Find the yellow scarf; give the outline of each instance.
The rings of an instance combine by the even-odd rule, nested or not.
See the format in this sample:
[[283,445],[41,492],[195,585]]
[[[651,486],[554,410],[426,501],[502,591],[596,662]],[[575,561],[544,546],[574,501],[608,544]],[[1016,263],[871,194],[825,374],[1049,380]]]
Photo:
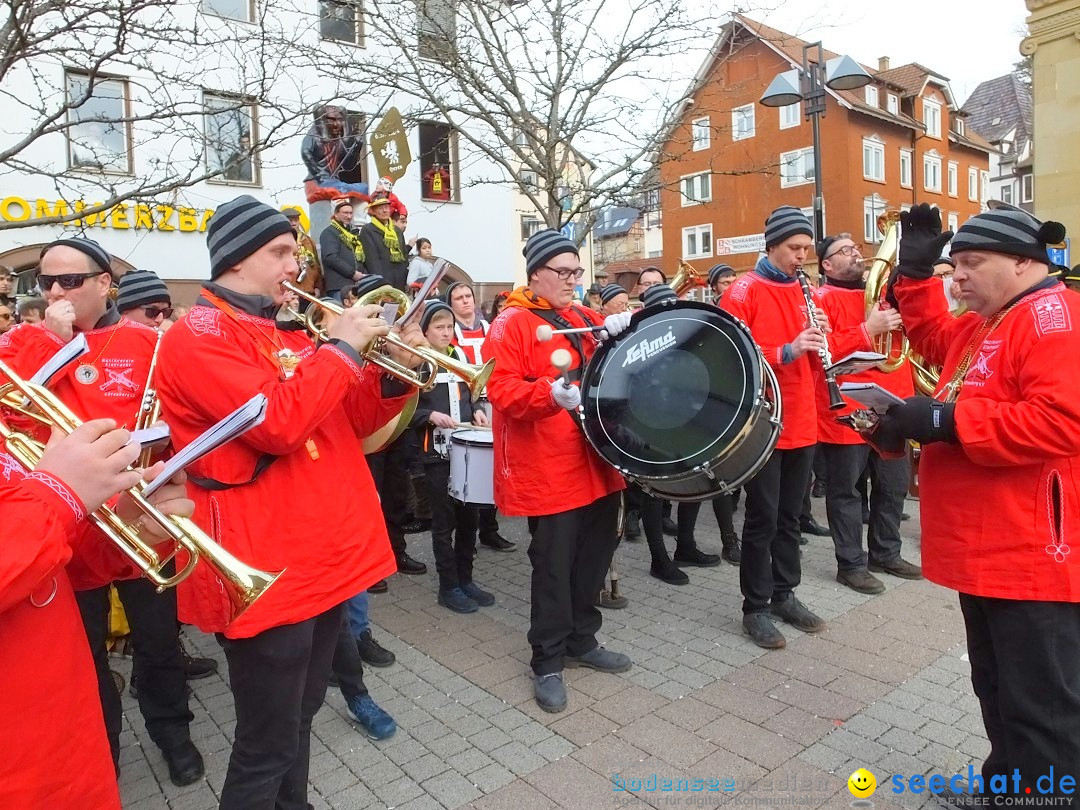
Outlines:
[[332,220],[331,225],[339,239],[348,247],[352,249],[355,257],[358,262],[365,262],[365,253],[361,242],[359,236],[346,229],[336,220]]
[[390,260],[393,262],[399,262],[404,261],[404,255],[402,251],[397,231],[391,222],[384,224],[372,215],[370,221],[374,225],[382,232],[384,241],[390,253]]

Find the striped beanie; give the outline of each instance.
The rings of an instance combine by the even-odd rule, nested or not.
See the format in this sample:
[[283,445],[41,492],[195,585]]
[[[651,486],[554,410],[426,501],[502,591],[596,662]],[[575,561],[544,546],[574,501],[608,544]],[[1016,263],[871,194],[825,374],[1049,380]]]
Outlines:
[[1065,227],[1057,222],[1049,221],[1042,223],[1026,211],[1010,207],[998,207],[972,217],[959,228],[951,243],[950,252],[952,256],[964,251],[978,250],[1028,258],[1048,264],[1047,245],[1061,242],[1065,237]]
[[154,273],[148,270],[132,270],[122,276],[119,282],[116,302],[117,308],[121,313],[156,302],[171,303],[171,297],[168,289],[164,282]]
[[359,298],[381,287],[386,286],[388,282],[381,275],[373,274],[363,276],[353,287],[353,292],[355,296]]
[[602,304],[607,304],[620,294],[628,294],[626,289],[619,284],[607,284],[600,289],[600,296]]
[[44,257],[51,248],[62,245],[78,250],[90,258],[99,269],[107,273],[111,273],[111,256],[98,242],[85,238],[72,237],[55,240],[41,249],[40,257]]
[[434,317],[440,312],[447,312],[453,319],[453,310],[448,304],[438,299],[430,299],[425,302],[424,308],[420,316],[419,325],[422,331],[426,331]]
[[559,231],[551,229],[543,229],[532,235],[527,241],[522,253],[526,260],[527,278],[532,275],[554,257],[566,253],[571,253],[578,257],[579,253],[578,246]]
[[677,300],[677,297],[673,289],[668,284],[656,284],[646,289],[642,297],[642,302],[645,307],[649,307],[669,300]]
[[713,286],[722,278],[728,276],[736,276],[736,271],[727,264],[721,263],[712,267],[708,272],[708,282],[709,286]]
[[773,211],[765,221],[765,244],[767,249],[779,244],[796,235],[804,235],[813,237],[813,229],[810,221],[800,209],[790,206],[781,206]]
[[249,195],[242,195],[218,207],[207,225],[207,243],[211,261],[210,278],[214,280],[227,271],[277,237],[286,234],[296,237],[287,217],[279,211]]

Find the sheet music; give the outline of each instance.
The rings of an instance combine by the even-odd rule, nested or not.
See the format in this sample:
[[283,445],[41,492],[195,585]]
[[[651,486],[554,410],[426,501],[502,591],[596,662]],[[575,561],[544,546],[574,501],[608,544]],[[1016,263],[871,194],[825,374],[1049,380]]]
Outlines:
[[830,366],[826,371],[831,374],[842,375],[855,374],[872,368],[887,359],[885,355],[875,352],[855,351]]
[[148,447],[168,441],[171,437],[171,431],[167,424],[162,423],[142,429],[132,431],[129,444],[138,444],[144,449]]
[[904,400],[875,383],[846,382],[841,384],[840,389],[842,394],[854,400],[864,406],[880,413],[885,413],[892,405],[904,404]]
[[88,353],[88,344],[84,333],[80,333],[59,350],[47,361],[41,367],[30,379],[30,382],[44,387],[63,369],[80,357]]
[[146,487],[143,494],[148,497],[181,470],[231,440],[262,423],[267,405],[267,398],[261,394],[257,395],[203,433],[177,454],[168,460],[162,473]]

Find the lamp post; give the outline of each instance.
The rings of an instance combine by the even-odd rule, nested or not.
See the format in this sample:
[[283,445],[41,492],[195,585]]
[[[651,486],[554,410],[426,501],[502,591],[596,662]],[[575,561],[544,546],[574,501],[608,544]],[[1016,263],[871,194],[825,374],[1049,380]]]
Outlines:
[[869,84],[873,78],[850,56],[838,56],[826,61],[821,41],[813,43],[803,45],[802,66],[777,74],[760,99],[762,106],[781,107],[805,101],[805,115],[811,119],[812,125],[815,192],[813,201],[815,241],[822,239],[824,234],[821,157],[819,119],[826,113],[826,88],[834,90],[854,90]]

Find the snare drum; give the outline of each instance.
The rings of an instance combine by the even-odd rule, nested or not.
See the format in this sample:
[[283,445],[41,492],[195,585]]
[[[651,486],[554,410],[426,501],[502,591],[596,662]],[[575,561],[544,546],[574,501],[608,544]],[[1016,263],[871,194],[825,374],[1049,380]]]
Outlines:
[[781,402],[777,380],[756,346],[747,327],[735,317],[712,306],[695,302],[670,301],[634,313],[630,327],[614,340],[605,341],[589,361],[583,373],[581,419],[585,435],[596,451],[622,474],[656,496],[681,501],[704,500],[733,490],[749,480],[765,463],[776,444],[780,432]]
[[461,429],[453,432],[450,436],[449,447],[450,473],[448,489],[450,497],[465,504],[476,505],[494,505],[494,458],[493,439],[491,430]]

